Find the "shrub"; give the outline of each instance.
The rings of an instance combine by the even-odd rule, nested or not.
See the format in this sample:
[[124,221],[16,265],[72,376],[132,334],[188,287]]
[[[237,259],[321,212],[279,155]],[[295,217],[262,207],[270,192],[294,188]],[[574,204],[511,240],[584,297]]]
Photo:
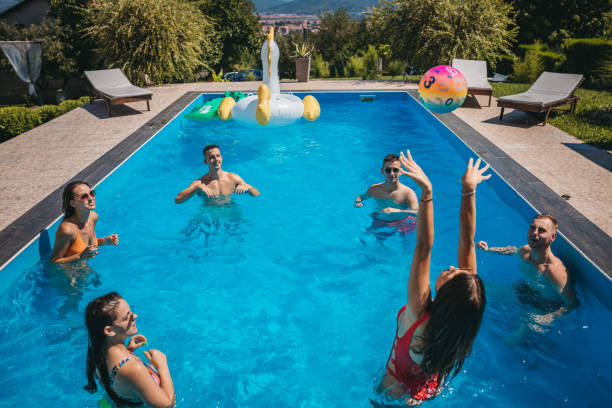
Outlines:
[[552,52],[553,51],[542,51],[537,53],[542,59],[543,65],[545,71],[560,71],[562,67],[566,60],[566,58],[564,54]]
[[536,41],[532,44],[522,44],[518,45],[517,50],[517,56],[523,59],[528,51],[543,52],[548,51],[549,49],[548,45],[543,43],[540,41]]
[[534,50],[526,52],[525,57],[521,60],[516,60],[513,66],[512,80],[516,82],[534,82],[543,71],[544,67],[541,56]]
[[329,63],[323,60],[323,57],[320,55],[316,55],[312,61],[312,71],[314,77],[322,78],[326,78],[330,76]]
[[42,122],[43,123],[44,123],[51,120],[56,117],[62,115],[59,113],[59,109],[58,105],[44,105],[40,107],[35,111],[39,116]]
[[514,64],[517,59],[515,56],[503,55],[499,61],[495,63],[488,61],[488,66],[496,72],[506,75],[512,74]]
[[397,60],[393,60],[388,63],[387,68],[387,72],[393,77],[400,75],[403,73],[404,65],[401,61]]
[[601,79],[598,75],[598,69],[612,51],[612,40],[597,39],[594,38],[590,39],[571,39],[566,41],[563,46],[564,52],[567,59],[561,68],[565,72],[582,74],[586,77],[585,85],[595,87],[601,87],[602,83]]
[[39,114],[33,109],[25,107],[5,107],[0,109],[0,142],[11,138],[35,127],[43,123]]
[[352,56],[349,61],[345,68],[345,76],[350,77],[363,77],[365,74],[365,70],[364,65],[363,58],[358,56]]
[[376,48],[372,45],[368,45],[368,49],[363,58],[364,70],[363,79],[369,80],[376,79],[379,75],[377,67],[378,55]]
[[0,142],[4,141],[27,131],[88,102],[89,97],[82,97],[77,100],[68,100],[64,101],[58,105],[45,105],[35,109],[26,107],[18,106],[6,107],[0,108]]
[[220,52],[214,41],[216,35],[212,25],[193,3],[179,0],[98,0],[87,9],[91,24],[87,31],[88,35],[95,40],[97,47],[96,52],[101,63],[107,68],[120,68],[135,85],[144,85],[146,73],[154,84],[181,81],[185,78],[193,78],[202,68],[216,65],[220,59]]

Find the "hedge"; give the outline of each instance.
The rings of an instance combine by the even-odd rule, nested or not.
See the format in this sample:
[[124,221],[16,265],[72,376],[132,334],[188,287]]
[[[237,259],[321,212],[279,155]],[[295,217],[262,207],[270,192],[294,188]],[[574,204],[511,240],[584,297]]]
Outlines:
[[32,129],[46,122],[88,102],[90,98],[85,96],[77,100],[68,100],[64,101],[58,105],[45,105],[38,108],[32,108],[20,106],[13,106],[0,108],[0,143],[20,134]]
[[602,86],[602,80],[596,73],[598,69],[602,64],[606,57],[612,55],[612,40],[607,40],[594,38],[588,39],[569,39],[564,42],[563,47],[566,58],[565,62],[561,68],[562,72],[583,74],[586,78],[585,85],[598,88]]

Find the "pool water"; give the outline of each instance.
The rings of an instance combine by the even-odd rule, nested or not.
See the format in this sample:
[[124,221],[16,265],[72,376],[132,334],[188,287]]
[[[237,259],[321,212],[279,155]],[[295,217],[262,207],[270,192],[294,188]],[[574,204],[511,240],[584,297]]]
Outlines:
[[[416,234],[395,234],[381,241],[367,231],[377,204],[370,199],[364,208],[353,208],[353,199],[374,183],[384,181],[380,171],[383,156],[409,148],[434,185],[435,239],[432,262],[432,287],[438,271],[456,263],[460,179],[468,159],[460,142],[405,93],[378,93],[374,102],[360,102],[357,94],[317,94],[322,113],[318,122],[301,121],[287,128],[246,128],[231,122],[195,123],[178,117],[97,187],[98,237],[119,233],[120,246],[103,248],[86,266],[67,268],[50,266],[45,258],[36,262],[15,261],[6,268],[19,268],[19,276],[0,300],[0,406],[23,407],[58,406],[95,407],[100,396],[84,392],[86,343],[83,313],[88,301],[110,291],[119,291],[138,315],[137,325],[152,347],[166,352],[180,407],[368,407],[378,396],[375,391],[393,341],[397,311],[406,301],[406,284]],[[482,327],[461,374],[429,405],[486,407],[547,406],[606,406],[612,399],[612,353],[608,350],[612,313],[593,296],[590,287],[578,280],[576,289],[581,306],[549,324],[538,322],[538,316],[555,308],[542,294],[547,290],[520,270],[516,257],[477,252],[479,272],[487,288],[487,307]],[[213,142],[221,147],[224,170],[237,173],[263,193],[260,197],[234,196],[230,204],[208,208],[198,196],[179,206],[172,202],[177,193],[208,171],[202,161],[202,147]],[[477,240],[486,240],[491,245],[523,244],[529,220],[521,206],[493,189],[496,177],[480,186],[477,193]],[[49,230],[53,242],[56,224]],[[402,182],[416,189],[410,179]],[[202,104],[202,96],[191,105]]]

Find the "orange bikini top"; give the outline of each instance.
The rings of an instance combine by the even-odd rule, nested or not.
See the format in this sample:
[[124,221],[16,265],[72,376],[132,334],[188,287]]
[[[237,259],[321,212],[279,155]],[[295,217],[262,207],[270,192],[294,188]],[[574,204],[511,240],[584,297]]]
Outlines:
[[87,247],[87,245],[80,236],[77,229],[77,234],[76,238],[69,248],[66,251],[64,256],[68,257],[73,255],[82,253]]

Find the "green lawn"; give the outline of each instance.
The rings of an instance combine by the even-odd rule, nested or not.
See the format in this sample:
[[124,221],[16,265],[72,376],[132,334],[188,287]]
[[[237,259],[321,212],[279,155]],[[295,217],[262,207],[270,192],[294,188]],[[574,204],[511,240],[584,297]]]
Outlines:
[[[581,98],[577,105],[576,114],[569,114],[560,112],[552,111],[549,118],[548,122],[558,128],[592,145],[606,149],[612,149],[612,93],[603,91],[599,91],[579,88],[575,94]],[[498,83],[492,83],[493,95],[497,97],[525,92],[531,84]],[[560,108],[569,109],[569,105]]]

